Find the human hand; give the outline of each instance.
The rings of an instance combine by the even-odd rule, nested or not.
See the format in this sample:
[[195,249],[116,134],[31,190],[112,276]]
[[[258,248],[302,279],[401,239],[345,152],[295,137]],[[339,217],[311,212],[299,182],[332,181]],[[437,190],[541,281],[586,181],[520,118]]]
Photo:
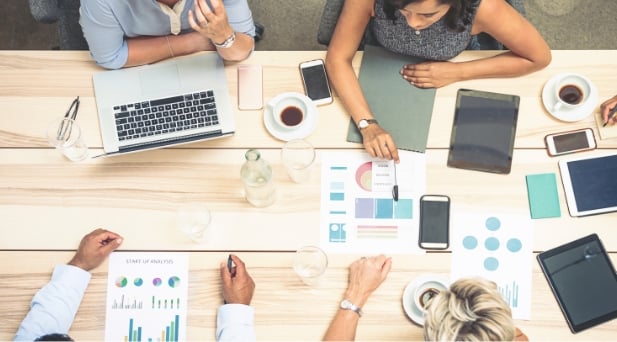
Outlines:
[[404,65],[400,72],[403,78],[411,84],[419,88],[439,88],[460,80],[462,80],[458,75],[460,69],[455,63],[449,62],[424,62],[422,63]]
[[193,29],[204,37],[209,39],[214,43],[221,44],[233,34],[233,29],[229,24],[225,8],[221,0],[211,0],[212,9],[205,0],[195,0],[195,6],[194,10],[189,10],[188,20],[190,25]]
[[372,157],[376,157],[384,159],[394,159],[398,164],[399,160],[398,149],[390,134],[387,132],[377,124],[372,124],[367,127],[360,130],[363,138],[363,144],[365,149]]
[[81,268],[88,271],[99,266],[109,255],[113,251],[122,243],[123,239],[121,236],[113,232],[100,228],[95,230],[83,237],[75,254],[68,264]]
[[386,278],[392,266],[391,258],[383,255],[369,257],[364,257],[353,262],[350,267],[348,283],[348,287],[345,293],[345,298],[358,306],[362,307],[371,294],[377,289]]
[[244,262],[239,258],[232,254],[230,256],[235,265],[230,272],[227,267],[227,263],[221,263],[220,270],[222,281],[224,301],[228,304],[241,304],[250,305],[255,288],[255,284],[253,280],[246,270]]
[[612,119],[610,120],[608,119],[609,113],[610,112],[616,107],[617,107],[617,95],[615,95],[615,96],[607,100],[601,104],[600,108],[600,112],[604,123],[608,123],[609,121],[613,123],[617,123],[617,115],[613,115]]

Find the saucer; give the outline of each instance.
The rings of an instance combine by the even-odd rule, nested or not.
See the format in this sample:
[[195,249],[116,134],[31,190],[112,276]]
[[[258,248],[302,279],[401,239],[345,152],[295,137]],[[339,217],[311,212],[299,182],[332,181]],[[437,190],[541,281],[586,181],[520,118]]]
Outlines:
[[[272,106],[268,105],[264,106],[264,124],[269,133],[276,138],[283,141],[287,141],[295,139],[302,139],[312,134],[317,126],[319,113],[315,104],[307,97],[299,93],[295,95],[300,95],[307,109],[305,121],[297,127],[292,129],[285,128],[281,128],[274,118],[272,111]],[[287,92],[279,95],[280,96],[288,94]]]
[[546,109],[551,115],[559,120],[567,122],[575,122],[583,119],[592,114],[598,102],[598,93],[594,84],[590,80],[590,92],[588,102],[576,109],[564,109],[553,111],[553,108],[555,100],[554,89],[556,80],[560,78],[564,74],[559,74],[550,78],[543,87],[542,96],[542,101]]
[[444,288],[439,290],[449,289],[449,281],[447,277],[437,274],[424,274],[413,279],[405,288],[402,299],[403,308],[408,317],[415,323],[421,326],[424,325],[425,320],[423,312],[415,305],[414,296],[417,287],[422,284],[429,281],[434,281],[440,283]]

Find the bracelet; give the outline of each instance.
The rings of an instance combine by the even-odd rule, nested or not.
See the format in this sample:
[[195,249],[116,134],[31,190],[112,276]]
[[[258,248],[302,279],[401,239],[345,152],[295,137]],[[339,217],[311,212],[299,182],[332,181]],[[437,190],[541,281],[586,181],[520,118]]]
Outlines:
[[213,41],[212,41],[216,48],[229,48],[234,44],[236,36],[235,33],[235,31],[232,31],[232,33],[226,40],[221,43],[220,44]]
[[173,51],[169,40],[169,36],[165,36],[166,38],[167,43],[169,50],[170,53],[172,58],[176,56],[175,55]]

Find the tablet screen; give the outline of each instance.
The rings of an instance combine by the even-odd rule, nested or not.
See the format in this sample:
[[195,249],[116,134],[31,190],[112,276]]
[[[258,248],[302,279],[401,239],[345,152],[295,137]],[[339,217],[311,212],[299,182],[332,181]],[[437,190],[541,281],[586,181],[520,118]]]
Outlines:
[[612,208],[617,207],[617,168],[617,154],[612,156],[598,157],[574,160],[566,162],[569,179],[576,204],[576,208],[578,212],[587,212],[607,208]]
[[450,144],[450,149],[448,159],[448,166],[452,167],[498,173],[510,173],[519,105],[519,96],[517,96],[464,89],[460,89],[457,94],[456,108]]
[[537,255],[539,262],[553,292],[565,316],[572,331],[577,332],[591,327],[617,317],[617,275],[596,233]]

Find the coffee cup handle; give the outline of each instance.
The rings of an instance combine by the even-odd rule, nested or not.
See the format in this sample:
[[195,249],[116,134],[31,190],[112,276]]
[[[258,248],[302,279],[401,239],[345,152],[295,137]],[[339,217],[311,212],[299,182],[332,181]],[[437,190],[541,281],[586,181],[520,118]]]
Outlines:
[[553,107],[553,111],[555,112],[560,110],[562,106],[562,103],[558,101],[557,101]]

